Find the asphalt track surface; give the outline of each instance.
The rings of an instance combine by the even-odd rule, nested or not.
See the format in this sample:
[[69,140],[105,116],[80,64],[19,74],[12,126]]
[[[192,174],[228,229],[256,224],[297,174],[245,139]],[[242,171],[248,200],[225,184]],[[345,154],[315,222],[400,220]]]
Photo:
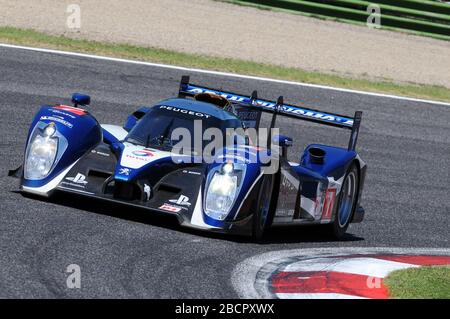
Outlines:
[[[231,283],[233,269],[240,262],[255,255],[279,250],[324,247],[424,247],[450,248],[448,216],[450,212],[449,182],[450,172],[450,108],[445,106],[312,88],[202,74],[190,74],[193,82],[244,93],[257,89],[261,97],[274,99],[282,93],[286,101],[334,112],[352,115],[356,109],[364,111],[358,149],[368,166],[363,202],[367,219],[361,224],[350,225],[348,237],[338,243],[328,238],[317,228],[284,228],[270,231],[264,243],[256,244],[244,238],[214,235],[180,228],[175,220],[145,212],[86,200],[71,196],[58,197],[50,201],[22,196],[17,190],[17,181],[6,176],[8,170],[21,164],[28,126],[40,104],[69,103],[71,92],[84,92],[92,96],[91,111],[101,123],[122,124],[128,113],[143,105],[150,105],[160,99],[176,95],[180,76],[186,72],[161,68],[5,48],[0,48],[0,121],[1,125],[0,162],[1,203],[0,214],[0,297],[50,297],[231,298],[238,296]],[[278,120],[282,131],[294,137],[294,146],[290,151],[291,160],[298,159],[306,144],[317,142],[346,146],[349,134],[338,129],[288,120]],[[78,264],[81,268],[81,289],[67,289],[65,268],[70,264]]]

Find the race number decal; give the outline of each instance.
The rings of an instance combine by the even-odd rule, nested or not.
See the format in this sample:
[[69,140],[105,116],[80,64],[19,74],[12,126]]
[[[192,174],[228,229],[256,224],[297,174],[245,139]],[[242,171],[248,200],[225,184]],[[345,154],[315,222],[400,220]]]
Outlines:
[[322,215],[322,221],[330,221],[332,216],[332,213],[336,196],[336,188],[328,188],[326,192],[326,194]]

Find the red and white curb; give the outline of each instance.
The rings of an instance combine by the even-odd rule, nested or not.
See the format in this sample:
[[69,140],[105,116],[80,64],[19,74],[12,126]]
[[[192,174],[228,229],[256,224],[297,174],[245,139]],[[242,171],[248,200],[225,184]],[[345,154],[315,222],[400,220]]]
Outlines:
[[252,257],[237,265],[232,277],[232,283],[241,298],[313,299],[383,298],[389,298],[389,293],[383,282],[384,278],[392,271],[416,267],[439,265],[450,265],[450,249],[432,249],[382,248],[319,248],[317,249],[300,249],[271,252]]

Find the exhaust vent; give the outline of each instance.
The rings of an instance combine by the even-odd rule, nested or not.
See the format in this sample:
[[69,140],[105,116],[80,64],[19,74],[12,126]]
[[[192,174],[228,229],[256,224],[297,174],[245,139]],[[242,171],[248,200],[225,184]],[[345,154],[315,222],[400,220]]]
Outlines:
[[324,162],[324,158],[326,154],[326,153],[323,149],[316,147],[312,147],[308,149],[310,160],[311,163],[314,164],[323,164]]

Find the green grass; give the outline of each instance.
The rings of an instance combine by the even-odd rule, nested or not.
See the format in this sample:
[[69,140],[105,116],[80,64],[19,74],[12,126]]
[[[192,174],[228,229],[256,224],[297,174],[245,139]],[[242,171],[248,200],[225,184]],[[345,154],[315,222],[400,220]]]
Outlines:
[[9,27],[0,27],[0,42],[14,44],[63,50],[145,61],[197,68],[258,76],[323,85],[327,85],[344,88],[391,94],[444,101],[450,102],[450,89],[445,87],[410,83],[397,83],[391,80],[374,80],[365,75],[358,78],[308,71],[299,69],[228,58],[183,53],[162,49],[147,47],[141,47],[125,44],[106,43],[72,38],[64,36],[51,35],[31,30],[26,30]]
[[411,299],[415,298],[428,299],[450,299],[450,267],[429,267],[413,268],[402,270],[392,272],[384,281],[389,290],[391,298],[400,298]]

